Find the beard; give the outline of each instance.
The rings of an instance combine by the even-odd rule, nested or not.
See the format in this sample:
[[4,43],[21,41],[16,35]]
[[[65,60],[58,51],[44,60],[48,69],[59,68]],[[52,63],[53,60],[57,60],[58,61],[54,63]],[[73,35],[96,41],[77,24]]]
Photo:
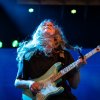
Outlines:
[[46,52],[48,53],[52,53],[54,50],[58,50],[59,47],[61,47],[61,42],[60,42],[54,39],[56,38],[52,37],[50,38],[45,38],[44,41],[44,47]]

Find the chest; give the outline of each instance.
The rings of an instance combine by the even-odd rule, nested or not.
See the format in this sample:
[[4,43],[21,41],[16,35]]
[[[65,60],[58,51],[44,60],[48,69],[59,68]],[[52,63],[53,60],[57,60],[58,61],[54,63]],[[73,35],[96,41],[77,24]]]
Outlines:
[[29,71],[30,74],[31,79],[32,78],[36,78],[41,76],[51,68],[51,66],[57,62],[64,62],[64,58],[59,56],[60,55],[56,55],[52,57],[38,56],[37,56],[31,59],[30,64],[30,69],[29,67],[30,71],[29,69],[30,73]]

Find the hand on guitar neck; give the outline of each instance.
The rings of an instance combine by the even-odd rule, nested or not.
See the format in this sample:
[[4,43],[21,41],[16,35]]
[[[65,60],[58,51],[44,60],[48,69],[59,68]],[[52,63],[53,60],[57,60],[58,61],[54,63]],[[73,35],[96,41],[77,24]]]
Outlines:
[[79,57],[79,58],[77,66],[77,70],[81,69],[80,68],[80,66],[87,64],[86,58],[83,56],[84,57]]
[[80,60],[79,58],[80,64],[87,64],[86,58],[84,57],[85,58],[80,58]]

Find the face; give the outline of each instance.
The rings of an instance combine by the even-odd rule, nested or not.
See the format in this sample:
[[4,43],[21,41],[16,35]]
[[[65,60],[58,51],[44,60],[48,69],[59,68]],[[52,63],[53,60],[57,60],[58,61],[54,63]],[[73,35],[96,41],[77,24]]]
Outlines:
[[42,28],[43,32],[47,34],[45,35],[54,35],[55,33],[55,28],[53,23],[51,22],[45,22]]

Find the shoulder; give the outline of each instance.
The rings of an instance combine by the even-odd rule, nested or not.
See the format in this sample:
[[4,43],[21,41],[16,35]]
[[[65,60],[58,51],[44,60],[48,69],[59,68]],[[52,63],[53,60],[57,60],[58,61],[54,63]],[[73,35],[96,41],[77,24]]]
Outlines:
[[30,60],[31,57],[36,55],[37,53],[37,52],[36,48],[32,48],[28,50],[27,51],[24,56],[25,61],[26,60]]
[[44,55],[44,53],[35,48],[31,50],[25,54],[25,59],[27,60],[31,60],[35,59]]

